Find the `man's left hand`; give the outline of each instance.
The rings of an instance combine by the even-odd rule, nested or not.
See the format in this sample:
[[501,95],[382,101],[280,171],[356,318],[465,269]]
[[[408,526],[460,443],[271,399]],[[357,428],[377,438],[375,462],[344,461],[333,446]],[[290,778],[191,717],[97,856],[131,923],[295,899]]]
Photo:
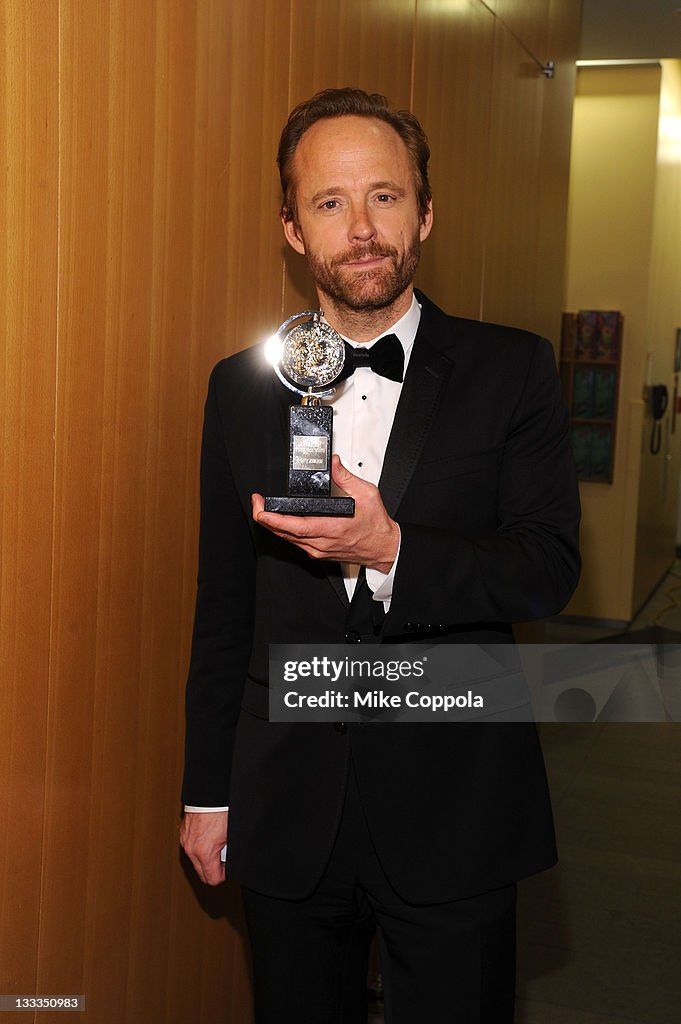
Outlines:
[[301,517],[265,512],[263,495],[252,494],[253,520],[280,537],[296,545],[313,558],[360,564],[387,574],[391,569],[398,552],[400,531],[397,524],[388,514],[376,486],[355,476],[343,466],[338,456],[334,455],[332,462],[332,480],[347,495],[355,499],[355,513],[353,517]]

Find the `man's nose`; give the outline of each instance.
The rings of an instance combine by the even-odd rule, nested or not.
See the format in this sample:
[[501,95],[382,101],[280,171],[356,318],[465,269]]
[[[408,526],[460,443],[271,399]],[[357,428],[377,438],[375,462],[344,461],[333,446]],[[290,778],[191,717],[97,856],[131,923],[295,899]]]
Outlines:
[[367,241],[374,237],[376,233],[376,229],[368,208],[364,205],[359,205],[352,208],[352,214],[349,229],[349,237],[351,241]]

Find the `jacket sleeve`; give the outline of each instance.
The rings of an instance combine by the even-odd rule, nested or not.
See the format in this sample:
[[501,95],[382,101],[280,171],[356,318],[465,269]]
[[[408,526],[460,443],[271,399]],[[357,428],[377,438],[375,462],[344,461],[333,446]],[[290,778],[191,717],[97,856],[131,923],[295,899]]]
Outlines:
[[579,579],[580,563],[578,544],[579,499],[570,441],[567,411],[563,402],[550,343],[539,338],[521,392],[509,418],[498,481],[495,533],[480,537],[465,537],[443,525],[442,529],[399,520],[402,540],[390,611],[384,627],[386,634],[404,633],[407,623],[463,624],[467,623],[528,621],[557,614],[569,600]]
[[212,372],[205,409],[201,461],[201,502],[198,586],[190,665],[186,693],[185,770],[182,797],[184,803],[200,806],[220,806],[229,804],[229,781],[235,732],[252,641],[255,557],[248,519],[237,493],[227,455],[217,396],[217,388],[222,362]]

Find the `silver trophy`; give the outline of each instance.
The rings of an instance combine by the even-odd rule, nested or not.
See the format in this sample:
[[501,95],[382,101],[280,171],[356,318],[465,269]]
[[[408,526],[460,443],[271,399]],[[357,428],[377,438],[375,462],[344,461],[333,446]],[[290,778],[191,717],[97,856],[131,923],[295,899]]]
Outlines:
[[265,498],[265,511],[300,516],[353,516],[355,508],[354,498],[331,496],[332,408],[321,405],[321,399],[330,396],[343,370],[345,359],[345,343],[339,334],[322,319],[323,311],[304,311],[290,317],[281,325],[270,343],[268,355],[281,382],[290,390],[301,397],[301,404],[290,405],[288,490],[285,496]]

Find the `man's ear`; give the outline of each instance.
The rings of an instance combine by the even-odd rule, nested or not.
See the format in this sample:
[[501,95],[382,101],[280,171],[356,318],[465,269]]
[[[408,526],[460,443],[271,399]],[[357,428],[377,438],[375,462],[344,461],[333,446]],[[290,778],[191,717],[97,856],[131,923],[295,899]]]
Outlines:
[[428,203],[426,214],[421,223],[420,230],[420,240],[423,241],[427,238],[431,230],[433,222],[433,215],[432,198]]
[[282,215],[282,224],[285,236],[288,242],[297,253],[305,255],[305,245],[293,218],[289,219]]

